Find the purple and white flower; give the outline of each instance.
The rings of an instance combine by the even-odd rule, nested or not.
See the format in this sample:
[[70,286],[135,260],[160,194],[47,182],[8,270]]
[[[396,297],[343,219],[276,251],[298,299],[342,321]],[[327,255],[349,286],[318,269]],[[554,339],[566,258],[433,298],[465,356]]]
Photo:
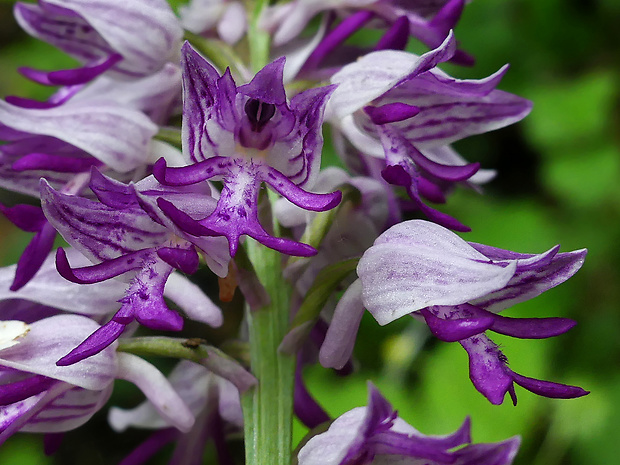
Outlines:
[[[198,287],[179,275],[173,273],[174,268],[186,273],[194,273],[199,267],[199,257],[194,244],[182,235],[177,235],[141,208],[135,187],[110,180],[97,173],[93,175],[91,186],[104,204],[84,198],[64,195],[54,190],[42,179],[41,195],[43,209],[49,221],[67,241],[96,265],[72,268],[63,250],[59,249],[56,257],[57,267],[63,277],[77,284],[93,284],[121,275],[127,289],[119,301],[122,305],[112,319],[60,361],[61,364],[70,364],[96,353],[119,337],[129,323],[135,320],[153,329],[180,330],[183,325],[182,317],[168,307],[164,300],[164,293],[180,303],[191,318],[215,326],[222,324],[221,311]],[[227,261],[217,249],[222,247],[204,240],[199,242],[207,254],[216,249],[209,261],[220,275],[226,275]],[[171,205],[179,196],[169,196],[155,188],[154,195],[168,198]],[[193,201],[194,197],[186,190],[180,204]],[[155,179],[149,178],[141,182],[151,187],[149,181]],[[207,194],[198,198],[203,201],[207,199]]]
[[522,254],[479,244],[466,242],[450,231],[436,224],[420,220],[402,222],[382,234],[361,258],[357,270],[360,279],[350,287],[339,303],[322,351],[322,363],[331,366],[339,366],[353,347],[337,341],[343,331],[356,332],[349,325],[366,307],[382,326],[408,314],[425,320],[433,334],[444,341],[460,343],[468,353],[470,361],[470,377],[475,387],[494,404],[501,404],[507,391],[516,404],[515,383],[539,395],[557,398],[573,398],[588,394],[581,388],[528,378],[512,371],[507,364],[507,358],[486,335],[487,330],[519,338],[538,339],[560,335],[571,329],[576,323],[568,318],[509,318],[496,314],[515,304],[532,298],[564,282],[576,273],[584,262],[587,250],[559,253],[559,245],[542,254]]
[[153,168],[154,176],[165,186],[187,186],[211,179],[222,180],[223,187],[215,209],[197,220],[165,200],[158,203],[159,207],[180,229],[196,236],[224,236],[228,239],[230,254],[234,257],[241,235],[248,235],[265,245],[286,254],[306,256],[317,253],[312,247],[284,238],[272,237],[258,221],[259,193],[263,182],[298,206],[313,211],[325,211],[337,205],[341,196],[340,192],[328,194],[313,194],[299,187],[313,182],[319,169],[322,138],[320,130],[324,105],[334,88],[330,87],[311,89],[297,95],[288,103],[282,81],[284,58],[279,59],[267,65],[247,84],[237,87],[229,71],[221,75],[187,43],[183,48],[184,101],[183,122],[183,153],[191,165],[170,169],[162,159]]
[[386,160],[382,176],[390,183],[404,187],[415,205],[430,219],[451,229],[466,231],[470,229],[453,218],[428,206],[422,201],[422,197],[435,202],[445,202],[445,187],[469,180],[479,182],[489,176],[485,173],[477,180],[473,178],[480,166],[476,163],[467,164],[449,147],[450,143],[468,136],[494,130],[518,121],[527,115],[531,108],[530,101],[495,89],[507,67],[484,79],[478,80],[455,80],[435,67],[453,56],[456,48],[452,33],[439,47],[421,56],[417,56],[406,52],[389,50],[367,54],[356,62],[346,66],[332,77],[331,82],[338,85],[326,108],[327,117],[358,150],[365,154]]
[[115,378],[121,378],[133,382],[144,391],[160,412],[176,427],[187,432],[194,423],[194,417],[185,404],[159,371],[152,365],[136,356],[128,354],[116,354],[114,344],[90,358],[68,367],[57,366],[55,361],[91,332],[100,326],[88,317],[76,315],[57,315],[28,324],[18,321],[4,321],[0,326],[0,444],[17,431],[34,432],[61,432],[73,429],[85,423],[103,406],[110,396]]
[[516,437],[497,443],[471,444],[470,423],[468,418],[455,433],[444,436],[425,436],[401,419],[389,403],[370,382],[368,407],[358,407],[343,414],[334,421],[327,431],[311,438],[300,450],[298,456],[298,465],[405,465],[423,463],[429,465],[507,465],[511,464],[518,450],[520,438]]

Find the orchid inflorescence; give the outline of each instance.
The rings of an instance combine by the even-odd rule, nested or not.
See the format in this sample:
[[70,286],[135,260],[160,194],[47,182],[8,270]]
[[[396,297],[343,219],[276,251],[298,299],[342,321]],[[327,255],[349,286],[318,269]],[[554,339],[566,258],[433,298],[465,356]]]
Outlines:
[[[576,325],[567,318],[511,318],[498,313],[564,282],[581,268],[587,251],[559,252],[559,245],[539,254],[518,253],[464,240],[454,232],[469,232],[469,227],[431,204],[443,204],[455,188],[480,190],[496,173],[460,157],[451,143],[521,121],[531,110],[531,102],[496,88],[508,66],[481,80],[457,80],[438,68],[443,62],[471,66],[474,58],[459,47],[452,32],[467,1],[325,0],[260,1],[192,0],[175,14],[164,0],[43,0],[15,4],[15,18],[29,34],[54,46],[82,63],[78,68],[48,71],[21,67],[24,77],[55,90],[45,102],[12,95],[0,102],[0,187],[31,197],[31,203],[0,206],[4,215],[19,228],[34,235],[16,265],[1,269],[0,378],[0,444],[16,432],[61,433],[81,426],[108,402],[115,378],[132,381],[149,399],[135,410],[110,409],[109,424],[119,432],[131,426],[154,429],[153,436],[123,460],[124,465],[144,463],[167,443],[176,443],[171,464],[197,464],[208,441],[214,441],[221,464],[235,463],[227,447],[228,438],[244,430],[247,464],[289,464],[293,455],[289,430],[293,412],[312,430],[294,457],[300,465],[427,464],[509,465],[517,453],[520,437],[490,444],[472,444],[469,418],[453,435],[427,437],[406,423],[370,382],[368,403],[333,420],[315,401],[300,376],[304,365],[317,363],[345,374],[353,368],[353,348],[365,309],[382,325],[410,315],[440,340],[459,343],[468,353],[471,382],[493,404],[501,404],[507,392],[516,406],[515,384],[546,398],[573,398],[588,394],[581,388],[518,375],[487,331],[530,340],[558,336]],[[224,319],[219,300],[230,301],[237,287],[247,309],[236,352],[206,341],[162,336],[161,331],[181,331],[186,319],[218,328]],[[139,355],[161,355],[181,359],[168,377]],[[381,31],[374,46],[357,47],[346,40],[363,28]],[[341,167],[321,163],[326,126]],[[194,273],[219,278],[219,297]],[[412,39],[430,49],[420,56],[406,51]],[[57,233],[68,245],[53,251]]]

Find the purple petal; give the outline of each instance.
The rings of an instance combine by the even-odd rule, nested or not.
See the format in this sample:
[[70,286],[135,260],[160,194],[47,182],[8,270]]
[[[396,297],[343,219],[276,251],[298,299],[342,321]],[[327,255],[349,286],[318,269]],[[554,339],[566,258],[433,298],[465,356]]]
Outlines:
[[321,42],[311,54],[302,68],[304,71],[316,69],[326,57],[349,37],[371,20],[375,14],[368,10],[362,10],[354,13],[345,18],[340,24],[326,35]]
[[17,171],[43,170],[67,173],[76,173],[87,172],[93,166],[101,166],[102,162],[94,158],[81,158],[67,157],[42,153],[32,153],[20,158],[19,160],[12,164],[11,169]]
[[20,256],[17,266],[14,280],[10,288],[13,291],[17,291],[27,284],[35,275],[40,269],[52,249],[57,233],[53,226],[46,221],[38,232],[33,237]]
[[96,330],[68,353],[56,361],[56,365],[60,367],[70,366],[95,356],[114,343],[120,336],[125,329],[126,324],[119,323],[111,319],[110,321]]
[[16,382],[0,385],[0,406],[4,406],[21,401],[29,397],[37,395],[46,390],[58,381],[39,375],[35,375]]
[[81,284],[91,284],[96,283],[110,279],[124,273],[141,268],[143,263],[144,258],[150,255],[151,251],[139,251],[124,255],[114,259],[105,261],[97,265],[88,266],[74,269],[70,266],[64,250],[59,248],[56,255],[56,264],[58,271],[62,277],[74,283]]
[[494,405],[500,405],[503,401],[505,395],[512,387],[513,378],[510,371],[506,366],[506,358],[492,341],[484,335],[481,334],[459,341],[468,353],[470,378],[476,389],[481,393]]
[[91,170],[89,187],[102,203],[112,208],[121,209],[139,206],[136,198],[134,189],[127,185],[119,181],[114,180],[105,176],[97,169],[93,168]]
[[[309,89],[294,96],[291,101],[291,110],[298,123],[296,130],[292,131],[282,144],[276,143],[267,159],[269,165],[275,168],[286,176],[298,186],[311,185],[320,170],[321,151],[323,144],[322,130],[323,118],[326,104],[336,86],[326,86],[317,88]],[[299,143],[303,150],[299,153]]]
[[161,247],[157,249],[157,255],[168,264],[173,267],[188,274],[193,274],[198,270],[199,264],[199,257],[194,247],[190,247],[189,249],[185,249],[166,247]]
[[373,49],[373,51],[388,50],[404,50],[407,44],[409,37],[409,22],[406,16],[401,16],[394,21],[390,27],[377,43]]
[[580,397],[588,394],[590,392],[576,386],[567,385],[540,380],[523,376],[511,371],[512,377],[516,384],[538,395],[551,398],[556,398],[567,399]]
[[343,194],[339,191],[327,194],[318,194],[305,191],[297,186],[278,171],[266,166],[262,174],[262,179],[277,192],[299,207],[312,211],[326,211],[333,208],[339,204]]
[[286,59],[283,56],[266,65],[256,74],[250,83],[238,87],[238,92],[251,98],[255,99],[278,106],[286,104],[286,94],[283,83],[283,71]]
[[511,465],[517,453],[521,441],[519,436],[497,443],[471,444],[459,450],[455,451],[454,455],[458,457],[456,463],[483,465]]
[[386,153],[386,158],[390,163],[390,158],[396,158],[396,156],[403,158],[410,158],[419,168],[432,176],[445,181],[462,181],[467,179],[474,175],[480,167],[480,163],[473,163],[466,165],[443,165],[435,162],[426,157],[418,150],[397,130],[389,126],[381,126],[378,131]]
[[202,225],[199,221],[195,220],[179,209],[172,203],[162,198],[157,198],[157,205],[166,216],[177,226],[186,233],[196,236],[213,236],[218,234],[215,231]]
[[385,104],[379,107],[373,106],[368,106],[364,107],[364,110],[374,124],[381,125],[394,122],[402,121],[417,115],[421,110],[416,106],[398,102]]
[[[535,266],[531,262],[529,266],[523,267],[519,271],[519,264],[524,262],[520,259],[514,260],[517,265],[515,274],[505,287],[478,299],[472,300],[471,303],[490,311],[496,312],[520,302],[530,299],[564,282],[574,275],[583,265],[587,251],[587,249],[555,254],[555,248],[546,253],[531,257],[529,260],[539,261],[540,266]],[[548,260],[549,255],[553,255],[550,264]]]
[[47,221],[40,207],[31,205],[23,204],[16,205],[9,207],[0,204],[0,211],[14,224],[23,231],[30,232],[39,232]]
[[311,395],[308,391],[304,383],[302,373],[302,364],[298,362],[295,373],[294,406],[294,411],[299,420],[307,427],[311,429],[316,427],[321,424],[330,421],[330,417]]
[[224,157],[214,157],[188,166],[175,168],[165,166],[166,162],[164,158],[160,158],[153,167],[153,175],[161,184],[169,186],[185,186],[201,182],[213,177],[226,174],[229,165],[231,161]]
[[455,342],[481,333],[487,330],[493,325],[494,319],[490,316],[475,318],[444,319],[436,316],[428,309],[423,309],[419,311],[423,316],[432,333],[438,338],[446,342]]
[[113,386],[109,385],[104,390],[88,390],[74,387],[57,396],[50,402],[39,412],[31,418],[21,431],[28,432],[42,433],[47,432],[62,432],[74,429],[84,424],[98,411],[105,405],[111,394]]
[[88,83],[109,69],[123,59],[121,55],[114,53],[108,57],[104,57],[93,64],[74,69],[66,70],[60,70],[49,72],[45,72],[25,67],[20,67],[19,72],[26,77],[41,84],[48,85],[71,86]]

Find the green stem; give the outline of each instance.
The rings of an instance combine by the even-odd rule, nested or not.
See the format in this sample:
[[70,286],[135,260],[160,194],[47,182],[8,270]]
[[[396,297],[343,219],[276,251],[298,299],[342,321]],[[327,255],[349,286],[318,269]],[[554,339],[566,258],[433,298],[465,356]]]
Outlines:
[[258,380],[258,384],[242,396],[244,418],[246,457],[246,465],[291,465],[292,435],[293,395],[295,361],[294,357],[279,352],[278,348],[289,326],[289,314],[290,286],[282,280],[280,253],[267,248],[248,238],[247,246],[248,254],[263,285],[269,294],[271,301],[268,305],[256,311],[247,311],[250,342],[251,365],[252,373]]
[[253,5],[248,30],[248,42],[252,67],[255,73],[261,69],[269,62],[270,40],[270,35],[258,26],[259,20],[263,10],[268,6],[270,0],[254,0]]

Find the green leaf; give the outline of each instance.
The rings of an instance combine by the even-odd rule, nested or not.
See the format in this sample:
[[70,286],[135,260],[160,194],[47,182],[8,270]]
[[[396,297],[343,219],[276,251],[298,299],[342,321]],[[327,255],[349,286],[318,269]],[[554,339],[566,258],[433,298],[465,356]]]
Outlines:
[[317,276],[306,296],[301,306],[292,323],[292,330],[300,326],[315,320],[331,295],[336,289],[343,279],[356,269],[359,258],[354,258],[348,260],[342,261],[324,268]]

